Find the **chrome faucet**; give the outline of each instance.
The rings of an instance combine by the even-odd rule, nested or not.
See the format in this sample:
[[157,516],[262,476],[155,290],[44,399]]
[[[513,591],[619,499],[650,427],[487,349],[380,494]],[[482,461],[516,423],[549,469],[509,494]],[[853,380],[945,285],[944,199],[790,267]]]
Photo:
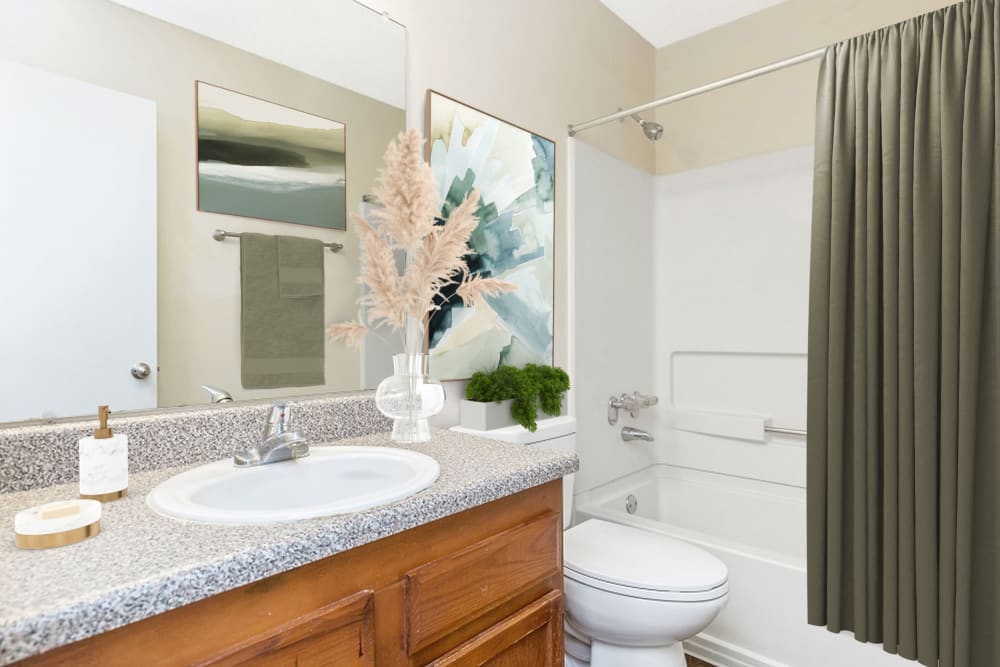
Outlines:
[[627,426],[621,429],[621,436],[623,441],[627,442],[636,440],[640,440],[650,442],[654,441],[653,436],[648,432],[644,430]]
[[238,467],[248,467],[268,464],[305,457],[309,455],[309,448],[304,437],[297,432],[289,430],[291,419],[291,402],[280,402],[272,406],[271,412],[265,425],[261,444],[239,452],[234,457],[234,464]]
[[220,388],[209,385],[201,385],[202,389],[208,392],[212,404],[233,402],[233,399],[230,393]]
[[658,402],[658,397],[654,395],[646,395],[636,391],[631,394],[624,393],[619,396],[613,396],[609,399],[608,406],[608,421],[609,425],[616,425],[618,421],[620,410],[625,410],[634,418],[638,417],[640,409],[654,407]]

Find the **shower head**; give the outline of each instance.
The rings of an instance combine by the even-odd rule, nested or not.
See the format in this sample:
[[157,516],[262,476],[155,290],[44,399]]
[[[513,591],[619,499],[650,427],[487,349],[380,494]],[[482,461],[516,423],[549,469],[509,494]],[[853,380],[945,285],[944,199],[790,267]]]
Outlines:
[[643,119],[637,114],[632,114],[631,117],[638,122],[644,133],[647,138],[653,141],[658,141],[663,136],[663,126],[659,123],[652,121],[647,121]]

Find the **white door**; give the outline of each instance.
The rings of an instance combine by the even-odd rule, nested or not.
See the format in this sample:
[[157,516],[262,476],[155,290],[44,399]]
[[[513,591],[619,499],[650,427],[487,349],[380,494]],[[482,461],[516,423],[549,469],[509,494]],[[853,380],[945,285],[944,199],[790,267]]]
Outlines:
[[[94,413],[98,404],[109,404],[113,411],[156,407],[156,107],[152,101],[0,60],[0,293],[0,421]],[[143,362],[152,370],[144,380],[132,376],[131,368]]]

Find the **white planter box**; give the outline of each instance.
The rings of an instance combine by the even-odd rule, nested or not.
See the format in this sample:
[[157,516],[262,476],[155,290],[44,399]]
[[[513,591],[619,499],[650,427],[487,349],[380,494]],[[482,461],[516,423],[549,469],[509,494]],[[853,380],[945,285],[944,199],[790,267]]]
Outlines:
[[500,402],[477,402],[463,399],[460,403],[461,426],[468,429],[486,431],[516,425],[517,421],[512,417],[510,410],[513,399]]

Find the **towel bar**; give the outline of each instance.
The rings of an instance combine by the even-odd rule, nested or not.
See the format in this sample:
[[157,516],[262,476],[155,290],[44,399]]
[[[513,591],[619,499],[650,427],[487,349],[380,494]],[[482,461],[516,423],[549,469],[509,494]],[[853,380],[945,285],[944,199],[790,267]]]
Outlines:
[[[215,240],[220,242],[227,238],[240,238],[243,234],[230,232],[220,229],[215,229],[212,236]],[[327,243],[323,243],[323,246],[329,248],[331,252],[338,253],[344,248],[343,244],[334,242],[329,242]]]
[[767,432],[786,435],[805,437],[808,435],[806,430],[764,425],[764,431]]

